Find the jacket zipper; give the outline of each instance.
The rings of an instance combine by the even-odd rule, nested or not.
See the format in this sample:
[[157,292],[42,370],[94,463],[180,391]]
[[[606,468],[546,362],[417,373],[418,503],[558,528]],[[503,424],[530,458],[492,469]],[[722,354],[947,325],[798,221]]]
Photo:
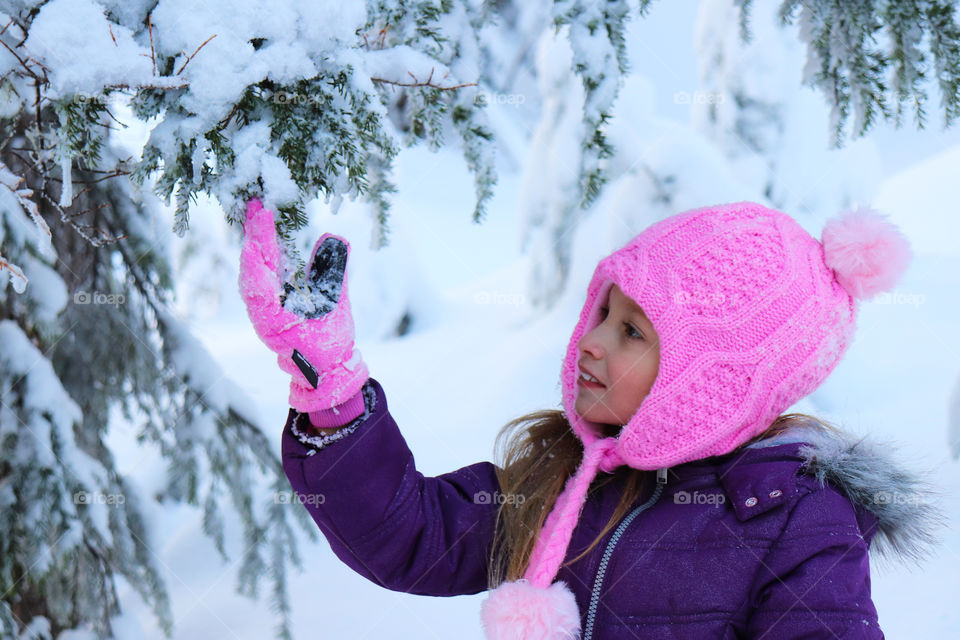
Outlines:
[[599,597],[606,569],[615,546],[625,530],[637,515],[649,508],[658,500],[667,482],[667,468],[657,470],[657,484],[651,497],[644,503],[633,509],[620,523],[608,542],[596,573],[595,582],[588,610],[585,632],[583,640],[591,640],[598,605]]

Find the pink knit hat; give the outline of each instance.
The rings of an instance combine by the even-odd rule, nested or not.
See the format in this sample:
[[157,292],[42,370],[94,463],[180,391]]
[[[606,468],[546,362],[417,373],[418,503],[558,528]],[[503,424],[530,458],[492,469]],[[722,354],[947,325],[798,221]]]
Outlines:
[[[816,389],[834,368],[853,339],[858,301],[893,288],[912,259],[908,243],[896,227],[871,210],[852,211],[827,221],[819,243],[790,216],[755,203],[743,202],[685,211],[654,224],[598,264],[589,285],[584,306],[568,346],[561,373],[564,408],[573,430],[585,445],[583,461],[558,498],[539,535],[523,580],[501,584],[483,602],[481,616],[488,639],[563,640],[580,637],[580,615],[574,596],[563,582],[552,583],[564,558],[589,486],[599,470],[610,472],[625,464],[640,470],[660,469],[729,452],[763,431],[790,406]],[[603,438],[601,428],[576,413],[578,341],[600,323],[599,311],[613,283],[641,307],[660,336],[660,368],[650,392],[617,437]]]

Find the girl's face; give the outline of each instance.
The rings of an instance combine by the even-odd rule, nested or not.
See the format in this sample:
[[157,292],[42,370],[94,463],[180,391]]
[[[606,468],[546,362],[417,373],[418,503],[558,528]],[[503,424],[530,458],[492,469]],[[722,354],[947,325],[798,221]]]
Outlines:
[[[598,423],[622,426],[629,421],[651,389],[658,372],[660,356],[658,335],[641,308],[614,284],[610,287],[607,300],[603,301],[600,311],[600,324],[582,337],[578,342],[579,358],[578,392],[574,409],[583,419]],[[599,384],[587,381],[584,376],[584,370],[599,380]]]

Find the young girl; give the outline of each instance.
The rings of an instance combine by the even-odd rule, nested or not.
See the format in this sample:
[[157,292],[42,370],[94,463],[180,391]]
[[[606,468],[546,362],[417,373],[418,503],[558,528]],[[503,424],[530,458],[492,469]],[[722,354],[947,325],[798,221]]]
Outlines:
[[356,347],[345,278],[349,244],[325,233],[313,249],[305,282],[281,283],[282,264],[272,214],[254,199],[248,206],[239,283],[254,328],[292,377],[288,418],[282,437],[283,466],[293,488],[341,560],[376,584],[393,590],[441,597],[491,590],[480,613],[488,639],[755,638],[883,638],[871,597],[868,550],[916,560],[934,539],[931,532],[940,519],[923,482],[877,447],[808,415],[781,413],[817,388],[837,364],[853,338],[858,301],[892,288],[908,266],[910,249],[897,229],[875,212],[852,212],[827,222],[819,242],[787,215],[754,203],[736,203],[683,212],[652,225],[597,265],[561,370],[563,411],[539,411],[508,423],[496,441],[507,446],[500,466],[483,461],[437,477],[423,477],[388,409],[384,390],[369,374]]

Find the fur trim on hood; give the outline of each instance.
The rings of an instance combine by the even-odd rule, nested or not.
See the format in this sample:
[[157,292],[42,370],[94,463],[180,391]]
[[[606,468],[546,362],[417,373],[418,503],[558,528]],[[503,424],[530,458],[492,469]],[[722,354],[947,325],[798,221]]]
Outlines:
[[843,431],[836,432],[816,427],[799,425],[787,431],[748,446],[753,449],[790,443],[801,443],[798,453],[803,460],[802,471],[815,478],[822,486],[827,482],[843,492],[857,509],[865,510],[878,519],[870,548],[886,561],[919,562],[932,553],[934,547],[941,542],[935,532],[947,524],[947,518],[938,503],[943,494],[926,476],[909,469],[890,453],[898,448],[895,444],[878,442],[869,436],[857,437]]

